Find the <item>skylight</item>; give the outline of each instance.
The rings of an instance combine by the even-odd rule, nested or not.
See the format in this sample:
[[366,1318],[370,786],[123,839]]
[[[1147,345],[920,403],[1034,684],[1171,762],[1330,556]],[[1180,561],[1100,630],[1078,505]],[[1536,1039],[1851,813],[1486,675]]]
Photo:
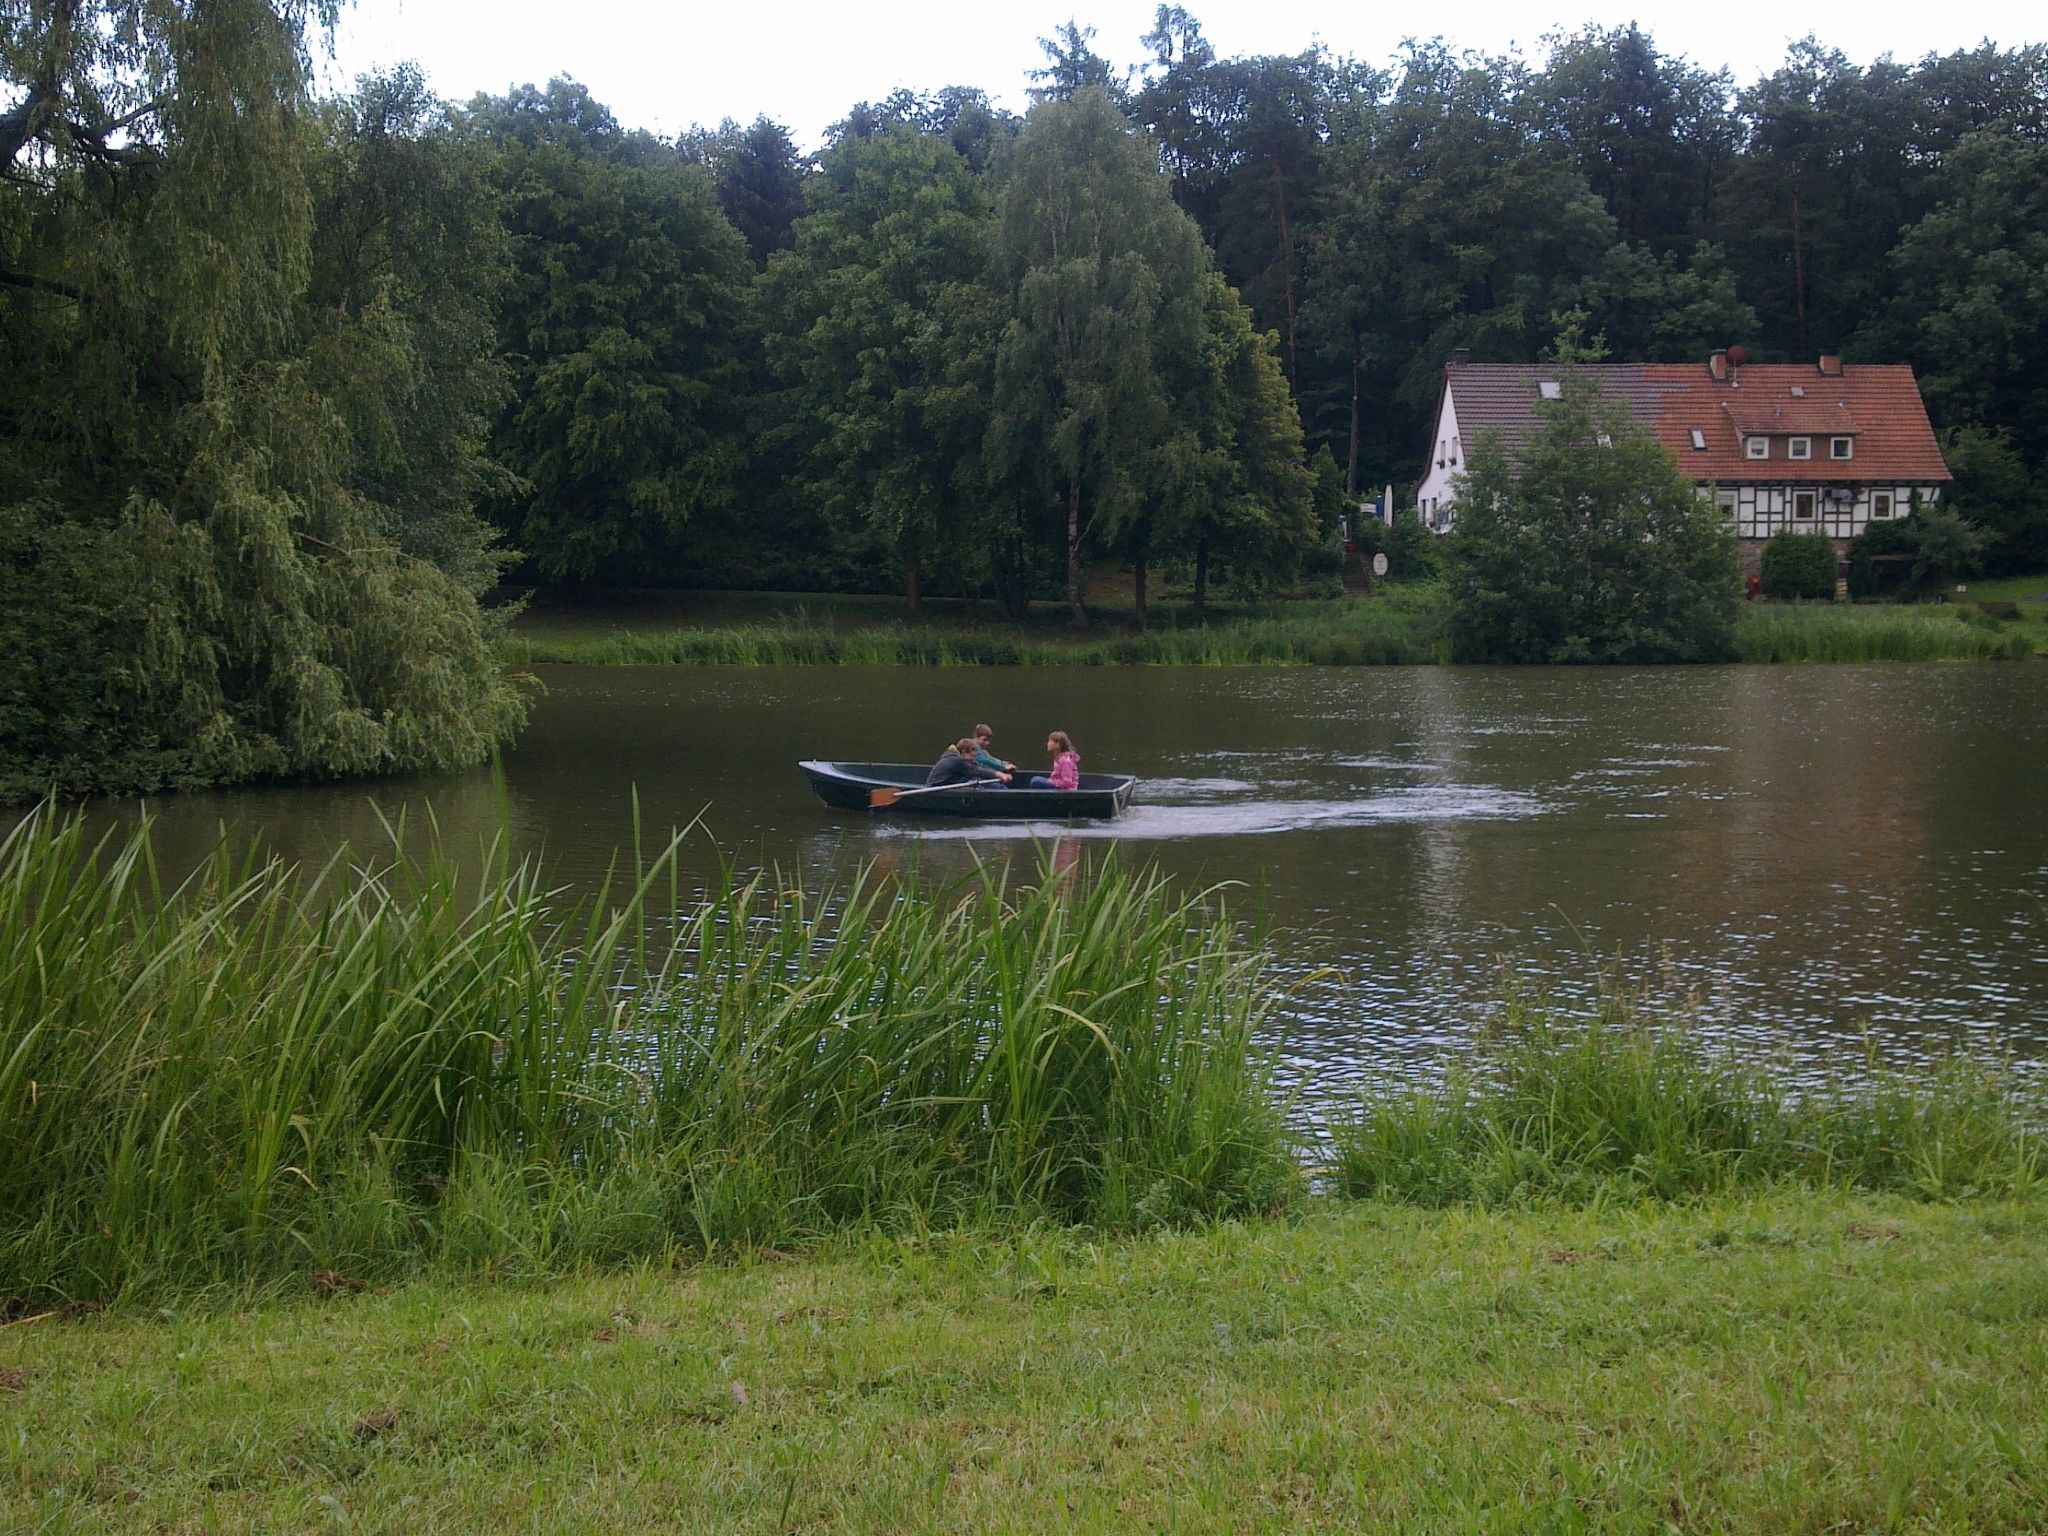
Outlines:
[[1542,398],[1554,400],[1561,397],[1561,384],[1557,381],[1545,380],[1539,382],[1539,390]]
[[1802,385],[1794,385],[1790,387],[1790,394],[1792,398],[1802,399],[1805,398],[1805,391]]
[[1691,446],[1695,451],[1704,451],[1707,446],[1706,436],[1702,429],[1694,428],[1689,431]]

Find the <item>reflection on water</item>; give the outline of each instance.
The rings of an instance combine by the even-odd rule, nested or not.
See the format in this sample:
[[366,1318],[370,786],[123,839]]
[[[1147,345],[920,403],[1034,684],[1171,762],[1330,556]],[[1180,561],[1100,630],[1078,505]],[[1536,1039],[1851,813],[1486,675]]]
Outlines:
[[[1477,669],[1245,670],[543,669],[549,691],[503,770],[416,781],[194,795],[158,805],[170,858],[196,858],[224,820],[255,829],[286,857],[321,858],[340,842],[375,848],[399,809],[459,851],[501,831],[566,881],[593,884],[632,835],[636,806],[648,841],[702,813],[707,834],[689,854],[702,872],[726,857],[836,882],[867,861],[944,880],[987,860],[1051,861],[1066,880],[1113,842],[1192,881],[1234,883],[1280,927],[1284,961],[1299,982],[1286,1049],[1304,1066],[1326,1072],[1397,1063],[1462,1037],[1486,1008],[1506,964],[1568,998],[1584,998],[1603,964],[1696,996],[1714,1027],[1808,1058],[1862,1042],[1910,1052],[1961,1039],[2031,1054],[2048,1041],[2048,667],[2019,666],[1508,671]],[[827,811],[793,768],[804,756],[925,761],[981,718],[1013,757],[1054,727],[1073,734],[1091,770],[1136,772],[1142,780],[1131,814],[1111,825],[959,823]]]

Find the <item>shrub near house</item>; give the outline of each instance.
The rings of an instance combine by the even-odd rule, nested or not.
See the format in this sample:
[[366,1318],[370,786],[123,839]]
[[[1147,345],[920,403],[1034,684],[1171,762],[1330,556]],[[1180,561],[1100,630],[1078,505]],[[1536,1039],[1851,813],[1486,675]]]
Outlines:
[[1823,534],[1808,534],[1784,528],[1765,541],[1760,559],[1760,580],[1764,596],[1779,599],[1831,599],[1836,592],[1837,560],[1832,540]]

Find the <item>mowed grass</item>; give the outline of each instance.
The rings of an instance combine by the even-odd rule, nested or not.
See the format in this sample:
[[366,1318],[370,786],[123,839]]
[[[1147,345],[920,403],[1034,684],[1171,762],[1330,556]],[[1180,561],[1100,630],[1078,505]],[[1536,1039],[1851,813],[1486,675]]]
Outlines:
[[802,1262],[760,1252],[726,1267],[645,1268],[530,1285],[430,1283],[267,1306],[49,1318],[0,1330],[0,1526],[20,1531],[709,1532],[1293,1532],[2024,1532],[2048,1520],[2048,1230],[2039,1203],[1920,1204],[1886,1198],[1774,1194],[1691,1204],[1436,1213],[1378,1203],[1110,1241],[1074,1232],[838,1242]]

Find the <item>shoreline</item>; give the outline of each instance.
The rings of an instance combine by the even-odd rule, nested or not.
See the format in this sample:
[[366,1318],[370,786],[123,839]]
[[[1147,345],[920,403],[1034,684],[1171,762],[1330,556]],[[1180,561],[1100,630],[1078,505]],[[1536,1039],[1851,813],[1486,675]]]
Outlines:
[[[1023,625],[975,620],[949,610],[917,617],[889,613],[887,599],[847,599],[819,608],[815,598],[709,594],[696,612],[672,615],[646,603],[551,609],[518,619],[497,646],[501,664],[509,668],[548,664],[621,665],[1058,666],[1355,666],[1451,664],[1447,611],[1436,588],[1396,586],[1384,596],[1361,600],[1306,600],[1261,605],[1198,625],[1178,611],[1164,607],[1145,631],[1130,626],[1129,614],[1105,609],[1099,630],[1076,634],[1047,619]],[[1758,603],[1745,605],[1736,621],[1736,654],[1724,662],[1695,665],[2017,660],[2048,653],[2048,605],[2030,604],[2014,619],[1997,619],[1968,604],[1856,605]]]

